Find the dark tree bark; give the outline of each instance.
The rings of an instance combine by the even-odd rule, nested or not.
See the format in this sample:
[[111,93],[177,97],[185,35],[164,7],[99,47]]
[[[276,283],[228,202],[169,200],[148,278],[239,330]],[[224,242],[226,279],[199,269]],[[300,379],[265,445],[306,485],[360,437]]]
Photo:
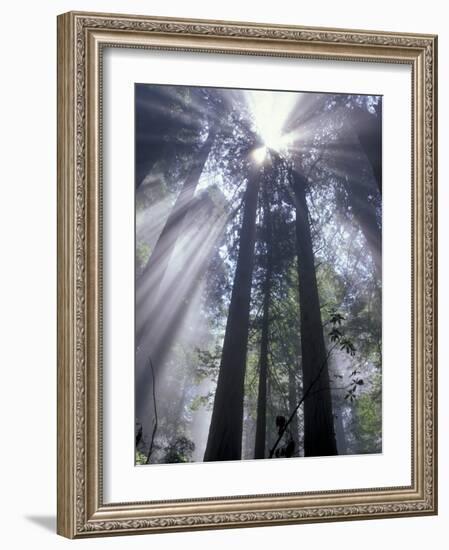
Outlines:
[[313,383],[315,389],[307,397],[304,402],[304,450],[305,456],[328,456],[337,454],[332,412],[332,403],[329,388],[329,374],[327,364],[327,355],[324,339],[311,235],[308,208],[306,198],[306,180],[297,172],[292,170],[292,182],[296,205],[296,241],[297,249],[300,313],[303,380],[304,393]]
[[241,226],[239,250],[224,340],[220,367],[204,461],[229,460],[241,460],[243,421],[244,389],[244,381],[246,365],[252,276],[253,272],[257,205],[260,182],[258,173],[253,169],[249,177],[245,194],[242,227]]
[[136,291],[136,341],[138,345],[141,341],[143,336],[147,336],[151,323],[154,319],[154,313],[158,308],[160,301],[159,293],[161,284],[164,277],[178,239],[184,227],[184,220],[191,205],[194,194],[215,138],[215,130],[210,130],[209,135],[196,159],[189,175],[186,179],[157,241],[150,257],[139,279],[140,283]]
[[272,280],[273,262],[273,251],[271,214],[268,196],[267,186],[265,183],[263,193],[265,232],[266,260],[265,278],[263,288],[263,310],[260,353],[259,364],[259,375],[256,430],[255,443],[255,452],[254,456],[256,459],[265,458],[266,442],[267,391],[267,376],[269,365],[268,357],[269,345],[269,322]]

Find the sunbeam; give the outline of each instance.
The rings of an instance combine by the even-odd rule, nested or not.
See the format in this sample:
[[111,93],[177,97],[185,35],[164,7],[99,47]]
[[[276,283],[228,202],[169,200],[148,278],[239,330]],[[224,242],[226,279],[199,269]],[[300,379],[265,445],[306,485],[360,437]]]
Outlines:
[[246,97],[253,120],[256,132],[261,139],[263,146],[257,149],[254,156],[257,162],[263,162],[268,150],[273,150],[279,153],[287,149],[290,143],[289,135],[284,133],[284,127],[292,111],[301,99],[301,94],[289,92],[275,92],[267,91],[254,90],[246,92]]

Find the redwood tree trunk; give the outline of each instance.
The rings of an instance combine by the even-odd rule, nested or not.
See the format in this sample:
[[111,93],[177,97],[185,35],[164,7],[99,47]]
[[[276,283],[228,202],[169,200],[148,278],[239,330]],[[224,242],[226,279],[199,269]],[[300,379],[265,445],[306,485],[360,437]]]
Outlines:
[[254,172],[249,177],[244,200],[243,220],[241,229],[239,250],[222,352],[220,367],[204,461],[231,460],[241,460],[243,421],[244,389],[244,381],[246,366],[251,290],[254,256],[257,205],[260,182],[259,175]]
[[265,230],[266,258],[266,264],[265,279],[263,287],[263,311],[260,352],[259,367],[259,375],[256,428],[255,445],[255,452],[254,456],[256,459],[265,458],[266,442],[267,391],[267,376],[269,365],[268,359],[269,343],[269,321],[271,294],[273,262],[272,253],[272,228],[270,207],[266,184],[263,191],[264,206]]
[[303,393],[307,392],[308,388],[313,385],[313,389],[304,402],[304,450],[305,456],[325,456],[337,454],[332,411],[332,403],[329,388],[329,374],[327,364],[327,354],[324,339],[311,235],[309,219],[309,213],[306,198],[306,180],[294,170],[292,180],[296,204],[296,241],[297,249],[300,313],[303,380]]

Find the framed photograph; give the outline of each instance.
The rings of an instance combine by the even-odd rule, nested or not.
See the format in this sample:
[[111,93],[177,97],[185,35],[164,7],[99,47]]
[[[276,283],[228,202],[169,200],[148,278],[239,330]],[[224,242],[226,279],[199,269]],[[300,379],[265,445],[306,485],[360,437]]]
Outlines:
[[361,31],[71,12],[58,17],[58,533],[69,538],[168,531],[423,515],[437,513],[436,368],[436,147],[437,37],[432,35]]

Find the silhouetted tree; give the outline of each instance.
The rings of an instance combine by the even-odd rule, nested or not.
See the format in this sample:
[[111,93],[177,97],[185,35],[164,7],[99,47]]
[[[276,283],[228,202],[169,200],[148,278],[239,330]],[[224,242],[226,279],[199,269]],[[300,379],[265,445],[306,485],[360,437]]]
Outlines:
[[314,381],[321,368],[321,373],[317,382],[315,391],[308,396],[304,403],[304,450],[305,456],[324,456],[337,454],[332,412],[332,404],[329,386],[329,376],[327,366],[322,366],[327,360],[327,354],[325,345],[316,277],[309,218],[309,212],[306,197],[306,189],[307,183],[304,177],[292,169],[292,182],[296,204],[296,234],[301,332],[303,386],[306,390]]
[[264,182],[263,193],[263,208],[265,224],[264,230],[266,262],[265,273],[265,278],[263,286],[263,311],[261,333],[261,339],[259,363],[259,377],[257,407],[257,416],[254,458],[265,458],[266,438],[267,382],[267,374],[269,366],[269,357],[268,353],[269,343],[270,309],[273,265],[273,236],[268,188],[267,182]]
[[254,261],[255,227],[260,180],[260,170],[251,165],[244,201],[243,217],[239,241],[239,250],[223,345],[221,361],[206,449],[204,457],[204,461],[227,460],[236,460],[241,459],[243,420],[244,382],[246,366],[251,288]]

